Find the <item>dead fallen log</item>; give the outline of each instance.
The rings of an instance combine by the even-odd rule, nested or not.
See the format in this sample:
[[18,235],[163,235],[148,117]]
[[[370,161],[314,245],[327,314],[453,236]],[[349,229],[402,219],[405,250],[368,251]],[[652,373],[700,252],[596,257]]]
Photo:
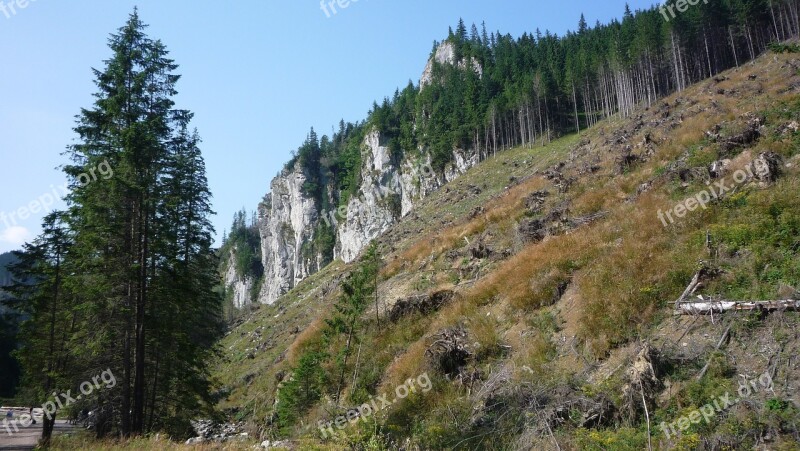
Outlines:
[[591,215],[580,217],[574,218],[569,220],[571,227],[576,228],[596,221],[602,219],[608,215],[608,211],[601,211]]
[[787,310],[800,310],[800,301],[794,300],[752,301],[729,301],[725,300],[713,301],[707,301],[703,300],[699,302],[688,302],[676,303],[675,308],[675,314],[678,315],[723,313],[729,311],[750,311],[755,310],[764,311]]

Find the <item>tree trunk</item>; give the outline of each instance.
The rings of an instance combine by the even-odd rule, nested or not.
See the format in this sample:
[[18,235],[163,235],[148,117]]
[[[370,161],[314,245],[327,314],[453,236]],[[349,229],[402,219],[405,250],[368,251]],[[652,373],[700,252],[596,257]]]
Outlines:
[[132,429],[133,434],[138,435],[143,432],[144,420],[145,388],[145,366],[146,350],[145,323],[148,288],[147,282],[149,257],[148,256],[149,214],[147,194],[144,194],[140,200],[140,236],[141,248],[139,256],[139,274],[136,313],[135,358],[135,369]]
[[337,389],[336,399],[337,405],[341,406],[341,393],[343,389],[344,379],[348,358],[349,356],[351,343],[355,325],[355,318],[351,323],[349,330],[346,346],[344,359],[341,372],[340,373],[340,378],[339,383]]
[[731,27],[728,27],[729,36],[730,40],[731,47],[734,58],[735,64],[738,69],[739,65],[737,54],[736,51],[735,43],[732,32]]
[[578,134],[581,132],[579,119],[577,107],[577,101],[576,97],[575,86],[573,82],[572,87],[573,101],[574,109],[575,121]]
[[717,301],[686,302],[675,305],[676,314],[702,314],[723,313],[728,311],[747,310],[762,310],[766,311],[781,310],[796,310],[800,309],[800,301],[790,300],[760,301],[732,301],[721,300]]

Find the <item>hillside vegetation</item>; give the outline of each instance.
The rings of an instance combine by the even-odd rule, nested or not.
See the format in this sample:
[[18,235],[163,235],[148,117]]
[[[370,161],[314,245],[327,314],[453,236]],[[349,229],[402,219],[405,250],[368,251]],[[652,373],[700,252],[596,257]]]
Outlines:
[[[118,434],[123,442],[95,442],[82,435],[54,440],[56,449],[176,447],[155,432],[205,447],[251,448],[255,445],[295,449],[614,449],[798,449],[798,327],[797,300],[800,242],[798,172],[800,61],[798,0],[728,0],[688,5],[682,0],[633,12],[627,6],[622,19],[590,27],[582,16],[576,31],[560,36],[538,30],[516,38],[459,22],[443,43],[436,42],[422,79],[374,104],[366,119],[321,137],[312,129],[253,216],[239,212],[216,257],[211,249],[210,203],[197,134],[188,133],[189,112],[172,109],[176,68],[159,42],[145,37],[136,12],[110,43],[115,53],[98,85],[106,99],[84,114],[76,130],[85,142],[71,147],[72,175],[108,156],[124,177],[109,182],[112,196],[94,186],[70,195],[71,210],[48,217],[43,235],[26,249],[22,274],[45,281],[19,294],[39,305],[26,330],[65,330],[76,344],[97,318],[109,340],[90,340],[91,352],[54,351],[54,335],[27,342],[47,358],[23,361],[31,374],[46,364],[57,366],[38,382],[46,393],[55,381],[74,381],[78,372],[59,363],[115,363],[122,368],[120,397],[96,401],[109,409],[95,435]],[[133,62],[156,75],[164,98],[135,110],[160,112],[158,123],[111,130],[109,141],[131,144],[107,151],[104,123],[128,123],[117,106],[145,96],[127,90],[128,43],[148,50]],[[400,191],[372,200],[366,215],[352,214],[365,191],[392,189],[389,168],[431,167],[434,181],[408,178]],[[718,307],[708,316],[689,310],[694,300]],[[345,230],[327,221],[332,211],[344,212]],[[737,302],[769,301],[746,311]],[[66,280],[65,304],[59,297],[63,270]],[[226,287],[213,287],[219,268]],[[219,342],[222,315],[229,323]],[[46,309],[61,310],[47,322]],[[78,290],[89,279],[92,292]]]
[[[358,278],[368,260],[349,266],[336,263],[307,280],[273,306],[262,306],[241,320],[222,342],[227,356],[217,367],[222,407],[264,439],[290,438],[292,446],[328,449],[408,446],[426,448],[501,449],[608,449],[647,449],[648,417],[653,448],[750,447],[767,443],[775,449],[792,449],[798,445],[796,386],[800,372],[793,356],[797,351],[797,313],[730,313],[713,317],[673,317],[670,302],[678,298],[698,271],[703,275],[701,295],[736,300],[786,299],[795,296],[800,268],[800,222],[797,169],[800,61],[795,54],[768,53],[751,64],[732,70],[636,111],[627,119],[614,118],[544,146],[528,146],[497,154],[429,198],[376,243],[382,263],[375,297],[369,279]],[[658,425],[669,424],[766,372],[775,384],[702,423],[668,436]],[[719,198],[666,226],[658,214],[726,179],[760,158],[777,162]],[[317,427],[403,384],[426,373],[433,389],[415,393],[330,435]],[[649,384],[635,378],[643,361],[654,370]],[[340,326],[342,317],[357,320]],[[714,351],[727,328],[724,343]]]
[[[442,42],[435,42],[428,63],[418,83],[411,81],[373,104],[366,118],[353,123],[342,120],[329,136],[312,129],[271,186],[272,192],[257,206],[261,245],[261,262],[255,254],[251,266],[238,263],[259,245],[240,241],[254,229],[234,217],[230,242],[222,253],[223,259],[237,259],[238,277],[226,277],[229,305],[256,302],[269,304],[295,286],[297,282],[338,258],[350,263],[368,242],[386,231],[386,226],[406,215],[417,201],[476,163],[506,149],[550,143],[563,135],[582,131],[609,117],[630,117],[638,106],[652,107],[657,101],[694,83],[751,61],[771,45],[797,36],[800,29],[797,0],[724,0],[691,4],[673,1],[634,11],[626,6],[619,19],[591,24],[576,15],[577,28],[559,36],[543,27],[515,36],[459,20]],[[284,202],[295,212],[302,204],[315,213],[305,213],[302,221],[292,221]],[[382,162],[375,162],[363,145],[379,143]],[[423,180],[409,169],[423,167],[436,175]],[[370,194],[388,187],[392,191],[378,201]],[[287,188],[296,177],[301,187]],[[292,192],[287,201],[279,197]]]

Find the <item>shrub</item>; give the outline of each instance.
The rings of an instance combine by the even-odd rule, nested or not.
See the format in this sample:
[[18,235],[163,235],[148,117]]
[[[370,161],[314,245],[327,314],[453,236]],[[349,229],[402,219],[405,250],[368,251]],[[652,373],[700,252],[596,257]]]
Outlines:
[[630,428],[620,428],[616,430],[589,430],[581,428],[576,431],[575,438],[577,448],[586,451],[604,451],[612,449],[616,451],[638,451],[648,448],[648,441],[646,431]]

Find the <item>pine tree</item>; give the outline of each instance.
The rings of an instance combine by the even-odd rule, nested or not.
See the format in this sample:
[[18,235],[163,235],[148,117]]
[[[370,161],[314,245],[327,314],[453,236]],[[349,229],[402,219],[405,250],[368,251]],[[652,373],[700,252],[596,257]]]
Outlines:
[[275,413],[275,424],[287,434],[289,428],[295,424],[299,418],[319,400],[323,392],[323,388],[327,381],[322,367],[322,363],[326,356],[318,350],[313,350],[305,353],[301,356],[288,381],[281,386],[279,394],[279,399]]
[[[67,261],[72,245],[72,237],[62,212],[54,212],[45,217],[42,226],[43,232],[30,244],[25,244],[23,251],[15,253],[19,261],[11,269],[17,281],[24,281],[14,284],[10,289],[16,298],[18,310],[28,318],[21,326],[22,347],[15,353],[25,376],[23,383],[27,390],[27,397],[31,405],[36,405],[51,397],[51,391],[64,386],[71,386],[78,378],[73,376],[69,370],[73,363],[70,352],[78,312],[75,308],[74,298],[68,280],[74,269],[69,267]],[[55,423],[55,414],[44,416],[41,443],[45,447],[49,445]]]
[[[109,43],[113,56],[95,73],[98,90],[93,108],[81,110],[75,130],[80,142],[68,148],[72,163],[64,168],[72,180],[72,192],[68,196],[70,229],[75,236],[71,262],[78,269],[76,282],[87,287],[80,297],[80,308],[88,314],[79,326],[90,351],[81,356],[88,367],[112,368],[119,377],[120,395],[101,401],[108,411],[119,412],[119,417],[109,418],[109,429],[97,428],[99,436],[115,428],[124,436],[141,434],[155,427],[169,427],[181,432],[188,424],[188,417],[209,397],[205,359],[219,330],[220,301],[212,289],[216,282],[216,261],[211,249],[210,200],[197,134],[186,132],[192,113],[174,108],[175,85],[180,77],[172,73],[177,68],[163,44],[147,37],[136,10]],[[84,185],[79,177],[102,165],[113,168],[113,176]]]
[[[350,367],[349,358],[352,354],[353,348],[364,328],[363,314],[373,301],[377,302],[378,273],[381,263],[376,243],[372,243],[365,252],[357,267],[342,285],[342,293],[334,305],[335,311],[333,317],[326,320],[321,340],[310,344],[307,350],[301,354],[288,379],[279,389],[277,405],[274,415],[274,421],[284,434],[303,416],[326,391],[339,403],[345,383],[345,375]],[[325,371],[332,358],[334,375]]]
[[458,40],[458,41],[462,43],[467,41],[467,29],[463,19],[459,19],[459,22],[457,26],[456,33],[455,35]]

